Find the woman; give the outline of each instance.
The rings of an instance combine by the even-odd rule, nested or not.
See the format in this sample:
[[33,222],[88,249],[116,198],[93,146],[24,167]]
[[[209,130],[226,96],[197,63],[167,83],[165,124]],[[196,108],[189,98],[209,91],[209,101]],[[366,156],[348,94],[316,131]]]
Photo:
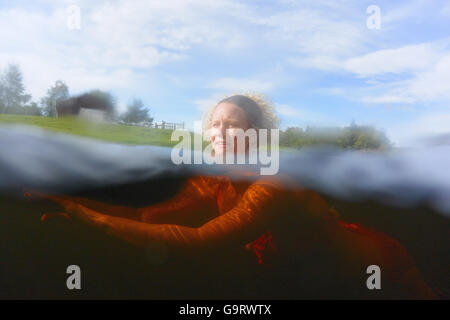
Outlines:
[[[45,197],[62,205],[68,216],[79,219],[99,230],[122,239],[137,246],[161,246],[173,253],[206,258],[212,252],[254,252],[255,270],[267,270],[272,277],[270,288],[290,288],[282,294],[273,293],[272,297],[294,298],[286,295],[296,291],[305,293],[299,297],[353,297],[391,297],[434,298],[433,293],[421,279],[416,268],[403,247],[396,241],[378,232],[367,230],[356,224],[348,224],[339,220],[338,214],[316,193],[294,185],[282,176],[264,176],[257,179],[236,182],[225,176],[198,176],[189,179],[183,189],[174,198],[162,203],[138,209],[114,206],[82,198],[49,195]],[[276,127],[276,119],[269,103],[256,96],[244,95],[234,95],[221,100],[210,112],[206,122],[215,156],[220,157],[229,151],[233,134],[237,129],[270,129]],[[367,269],[372,264],[381,268],[384,295],[377,295],[366,287]],[[323,291],[333,289],[333,293]],[[44,215],[43,220],[50,216]]]

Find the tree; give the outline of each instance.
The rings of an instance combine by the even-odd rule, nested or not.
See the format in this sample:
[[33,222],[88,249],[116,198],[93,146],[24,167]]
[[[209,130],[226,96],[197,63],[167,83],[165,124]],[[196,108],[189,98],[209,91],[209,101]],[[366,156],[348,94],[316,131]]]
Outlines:
[[139,99],[134,99],[132,103],[127,106],[127,110],[123,115],[122,117],[121,117],[124,122],[129,123],[137,123],[146,121],[149,122],[153,122],[153,118],[149,116],[149,108],[145,108],[141,100]]
[[64,100],[69,98],[69,90],[67,85],[62,81],[58,79],[52,87],[48,89],[46,96],[41,99],[41,104],[43,108],[43,112],[45,116],[54,117],[56,116],[56,103],[59,101]]
[[366,127],[360,134],[357,139],[353,147],[360,150],[370,150],[368,149],[381,150],[388,149],[392,146],[390,142],[384,133],[385,132],[378,131],[371,127]]
[[31,99],[31,95],[25,93],[25,88],[23,84],[23,77],[20,68],[17,64],[9,64],[6,69],[0,80],[0,112],[9,113],[21,113],[23,112],[19,109]]
[[280,146],[296,147],[300,146],[302,144],[305,135],[302,128],[296,127],[290,127],[285,130],[286,131],[281,131],[280,134]]
[[23,109],[23,114],[28,115],[42,116],[42,109],[40,108],[36,102],[30,102],[30,103],[24,106],[23,105],[22,111]]
[[360,136],[362,131],[363,131],[361,127],[357,126],[353,120],[351,124],[349,127],[347,127],[343,128],[341,133],[338,138],[338,145],[344,148],[354,148],[359,136]]
[[330,145],[348,149],[369,150],[383,150],[391,148],[392,146],[385,134],[385,133],[370,126],[359,126],[353,120],[350,126],[342,128],[336,127],[323,127],[317,128],[308,126],[304,131],[300,128],[296,127],[291,127],[280,133],[280,146],[295,148],[316,145]]

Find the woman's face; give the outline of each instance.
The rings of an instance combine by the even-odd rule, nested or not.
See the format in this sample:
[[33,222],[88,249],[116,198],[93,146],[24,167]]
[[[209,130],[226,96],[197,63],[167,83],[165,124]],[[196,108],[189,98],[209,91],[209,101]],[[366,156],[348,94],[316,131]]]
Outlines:
[[[224,102],[218,105],[212,115],[212,125],[210,131],[211,141],[215,154],[225,154],[227,150],[231,152],[231,138],[237,129],[248,130],[250,126],[245,113],[240,107],[232,103]],[[233,152],[237,152],[237,145],[235,142]]]

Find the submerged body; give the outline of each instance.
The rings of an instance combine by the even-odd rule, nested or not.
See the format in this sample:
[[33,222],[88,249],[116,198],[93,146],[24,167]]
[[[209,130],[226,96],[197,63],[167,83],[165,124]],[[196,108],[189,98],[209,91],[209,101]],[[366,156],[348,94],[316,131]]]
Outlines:
[[[316,192],[307,190],[291,185],[287,186],[284,181],[273,179],[263,179],[253,182],[247,180],[233,181],[226,177],[197,176],[188,180],[185,186],[176,198],[157,207],[150,207],[142,210],[142,221],[149,223],[177,223],[202,226],[202,234],[205,238],[213,239],[216,247],[221,243],[254,253],[255,270],[264,270],[266,276],[265,280],[273,279],[268,288],[279,287],[280,292],[272,292],[270,296],[298,293],[300,297],[327,297],[342,298],[346,297],[415,298],[435,298],[434,294],[422,280],[416,267],[403,246],[394,239],[374,230],[363,228],[360,224],[348,223],[340,220],[338,213],[327,204]],[[370,275],[366,271],[370,265],[379,266],[382,274],[382,291],[378,295],[367,288],[366,280]],[[177,206],[177,214],[170,216],[172,204]],[[184,238],[181,233],[179,241],[191,241],[190,237]],[[281,287],[273,284],[273,280],[284,283]]]
[[[156,256],[162,246],[170,252],[165,264],[174,270],[174,275],[183,278],[182,274],[200,270],[206,280],[202,286],[230,292],[231,296],[238,291],[225,287],[245,283],[247,292],[269,298],[435,298],[434,294],[422,280],[415,265],[402,245],[395,240],[379,232],[341,221],[337,212],[333,209],[315,192],[303,189],[277,177],[263,178],[254,181],[250,179],[232,180],[224,176],[196,176],[189,179],[179,193],[173,198],[158,204],[138,209],[111,206],[85,199],[65,197],[65,201],[77,205],[78,216],[92,225],[136,245],[154,249],[147,252]],[[381,271],[381,290],[369,290],[366,283],[368,276],[366,269],[372,265],[379,266]],[[193,283],[192,290],[203,290]],[[220,278],[224,283],[217,285]]]

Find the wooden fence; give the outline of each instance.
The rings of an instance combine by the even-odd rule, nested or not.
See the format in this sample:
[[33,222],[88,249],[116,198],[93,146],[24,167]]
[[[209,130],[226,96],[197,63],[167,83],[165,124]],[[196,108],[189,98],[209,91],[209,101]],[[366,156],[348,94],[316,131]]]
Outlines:
[[121,120],[117,122],[118,124],[136,126],[148,127],[152,128],[161,129],[173,130],[180,129],[184,129],[185,125],[185,123],[184,122],[180,123],[174,123],[162,121],[161,123],[151,122],[153,123],[148,122],[134,123],[127,123]]
[[173,123],[162,121],[160,124],[156,123],[157,122],[153,123],[153,127],[155,128],[164,129],[174,130],[179,129],[184,129],[184,122],[180,123]]

